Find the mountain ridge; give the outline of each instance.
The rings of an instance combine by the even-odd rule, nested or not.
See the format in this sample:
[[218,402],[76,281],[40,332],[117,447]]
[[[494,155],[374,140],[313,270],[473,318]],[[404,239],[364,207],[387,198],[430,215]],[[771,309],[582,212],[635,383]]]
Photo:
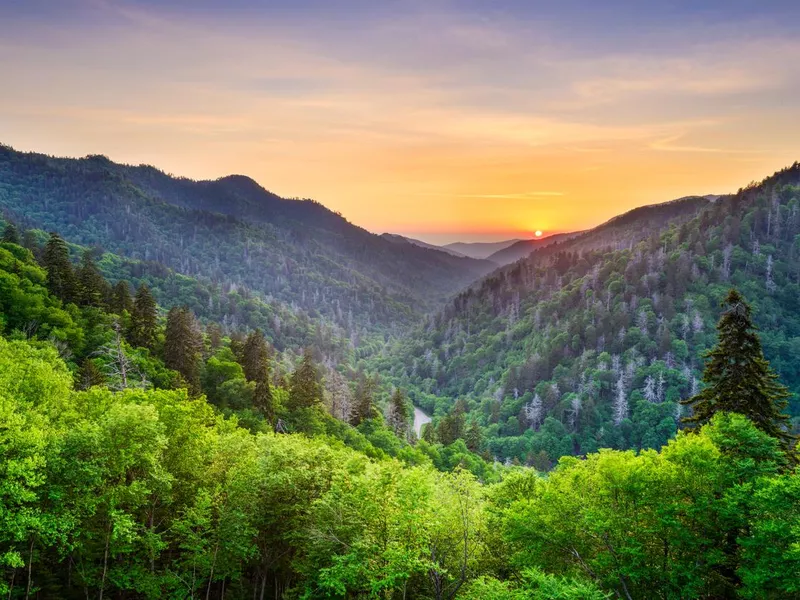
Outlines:
[[352,329],[356,322],[369,329],[402,327],[437,306],[466,285],[492,271],[495,265],[410,245],[397,245],[348,222],[345,218],[314,201],[281,199],[245,176],[230,176],[206,182],[170,176],[154,167],[121,165],[99,154],[79,159],[50,157],[42,154],[18,152],[4,145],[0,149],[0,204],[12,219],[31,227],[58,231],[77,243],[102,246],[131,259],[158,261],[182,273],[226,287],[249,290],[325,316]]

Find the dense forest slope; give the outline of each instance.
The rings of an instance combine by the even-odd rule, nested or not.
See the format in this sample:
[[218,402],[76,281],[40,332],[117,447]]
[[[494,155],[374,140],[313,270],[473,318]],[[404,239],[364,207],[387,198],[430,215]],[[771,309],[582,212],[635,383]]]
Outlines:
[[61,159],[0,147],[0,205],[7,215],[24,226],[57,231],[73,242],[101,247],[130,258],[161,263],[185,275],[194,276],[221,287],[226,292],[243,288],[320,314],[351,330],[354,323],[382,329],[411,321],[494,268],[492,263],[462,258],[408,244],[395,244],[353,225],[314,201],[285,200],[267,192],[247,177],[235,176],[200,182],[171,177],[151,167],[118,165],[99,155],[80,159]]
[[[730,197],[686,199],[634,210],[573,239],[538,250],[525,259],[496,272],[468,290],[376,361],[376,369],[392,375],[396,384],[410,389],[416,402],[437,413],[438,431],[429,430],[429,437],[453,435],[453,417],[460,415],[456,434],[468,425],[479,429],[493,456],[545,466],[561,455],[587,453],[602,447],[629,448],[657,447],[675,434],[680,408],[676,401],[696,393],[705,351],[714,343],[720,302],[730,287],[737,287],[753,303],[757,322],[762,329],[765,353],[795,395],[800,389],[800,216],[800,166],[795,165]],[[793,399],[790,409],[797,419],[800,405]]]

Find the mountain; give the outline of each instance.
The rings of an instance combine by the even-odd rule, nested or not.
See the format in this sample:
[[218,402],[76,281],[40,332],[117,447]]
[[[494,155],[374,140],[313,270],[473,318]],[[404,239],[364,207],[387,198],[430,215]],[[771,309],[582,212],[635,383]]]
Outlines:
[[720,303],[732,286],[738,288],[753,305],[767,357],[794,394],[790,408],[798,426],[800,379],[800,250],[800,165],[795,165],[733,195],[714,198],[694,197],[635,209],[595,229],[535,251],[526,258],[498,270],[456,297],[450,304],[375,360],[375,369],[394,375],[393,383],[404,388],[441,425],[455,409],[480,427],[490,453],[499,458],[546,466],[564,454],[582,454],[602,447],[623,448],[658,447],[675,434],[679,407],[676,401],[697,391],[705,353],[715,342]]
[[565,240],[580,234],[580,232],[576,233],[571,233],[557,234],[541,238],[528,240],[520,240],[490,255],[487,259],[499,265],[507,265],[527,256],[533,251],[557,242]]
[[228,292],[255,293],[267,301],[275,299],[353,330],[357,326],[372,329],[396,328],[414,321],[418,316],[441,306],[445,300],[495,267],[492,263],[451,255],[410,244],[396,244],[352,224],[313,200],[286,200],[268,192],[246,176],[231,176],[212,181],[197,181],[169,176],[153,167],[120,165],[100,155],[79,159],[57,158],[0,147],[0,205],[8,216],[27,227],[58,231],[75,243],[98,246],[131,259],[158,262],[185,275],[192,276]]
[[513,239],[499,242],[456,242],[442,246],[442,247],[456,252],[462,255],[471,257],[477,259],[487,259],[493,254],[523,240],[517,239]]
[[433,250],[444,252],[452,256],[460,257],[463,258],[468,256],[446,247],[433,245],[420,240],[403,236],[396,234],[385,233],[380,236],[394,243],[406,243]]

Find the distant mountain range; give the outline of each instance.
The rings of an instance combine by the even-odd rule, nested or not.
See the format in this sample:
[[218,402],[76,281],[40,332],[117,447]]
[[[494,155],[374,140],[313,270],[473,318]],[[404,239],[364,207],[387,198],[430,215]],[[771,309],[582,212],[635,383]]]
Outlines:
[[440,246],[432,244],[416,239],[397,234],[385,233],[380,236],[394,243],[406,243],[418,246],[424,248],[444,252],[452,256],[463,258],[469,258],[469,256],[451,249],[446,246]]
[[489,259],[494,254],[518,242],[527,240],[515,239],[496,242],[456,242],[442,246],[442,247],[458,253],[461,255],[477,259]]

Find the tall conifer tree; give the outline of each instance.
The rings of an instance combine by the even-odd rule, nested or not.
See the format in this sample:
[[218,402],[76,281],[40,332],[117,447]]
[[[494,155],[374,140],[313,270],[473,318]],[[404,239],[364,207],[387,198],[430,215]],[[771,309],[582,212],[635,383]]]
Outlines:
[[780,440],[788,448],[796,438],[789,432],[789,417],[782,412],[787,405],[789,391],[778,381],[778,377],[764,357],[760,340],[751,318],[751,308],[738,291],[731,289],[723,304],[726,308],[717,326],[719,338],[717,346],[708,352],[703,378],[705,386],[698,394],[680,402],[693,408],[693,414],[682,420],[690,428],[696,428],[709,422],[716,412],[733,412],[746,416],[762,431]]
[[290,411],[295,410],[314,407],[321,403],[323,395],[319,375],[313,361],[310,349],[306,350],[302,361],[292,375],[290,381],[290,386],[288,402]]
[[275,412],[274,401],[270,384],[269,351],[264,335],[257,329],[248,335],[242,348],[242,366],[245,377],[248,381],[255,382],[254,405],[270,423],[274,422]]
[[21,241],[18,229],[13,223],[9,221],[6,226],[3,233],[1,241],[5,243],[11,243],[20,245]]
[[129,340],[131,344],[136,347],[142,347],[153,350],[155,343],[157,324],[157,313],[156,304],[147,286],[143,283],[137,290],[131,313],[131,322],[129,334]]
[[389,421],[396,434],[405,437],[408,429],[408,410],[405,396],[398,387],[394,392],[391,398],[389,408]]
[[359,378],[356,388],[353,404],[353,409],[350,420],[351,425],[357,426],[365,420],[373,418],[374,414],[373,400],[373,396],[375,384],[373,379],[366,376],[362,373]]
[[124,311],[131,313],[133,306],[133,300],[131,296],[129,285],[127,281],[121,280],[113,287],[111,295],[111,308],[114,313],[120,314]]
[[199,376],[200,372],[201,351],[203,346],[202,336],[193,313],[187,307],[174,307],[168,312],[165,332],[164,355],[165,365],[181,374],[193,393],[198,393],[200,388]]
[[47,286],[50,292],[66,303],[75,301],[76,284],[74,271],[69,256],[69,250],[65,241],[57,233],[52,232],[43,252],[42,265],[47,271]]
[[109,294],[109,289],[108,284],[98,269],[94,260],[93,251],[89,250],[84,252],[81,265],[77,273],[77,286],[79,303],[84,306],[90,306],[99,307],[105,305],[105,300]]

